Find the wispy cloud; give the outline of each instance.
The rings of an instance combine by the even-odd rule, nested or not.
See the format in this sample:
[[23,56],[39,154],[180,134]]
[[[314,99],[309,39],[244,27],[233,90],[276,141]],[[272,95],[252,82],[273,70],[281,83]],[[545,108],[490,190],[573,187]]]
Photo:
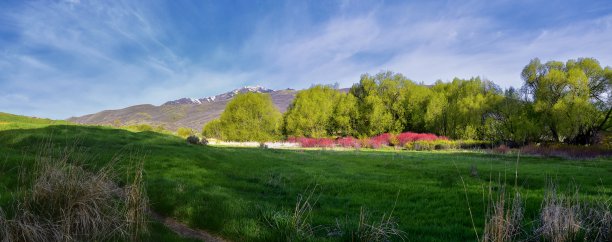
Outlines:
[[413,80],[430,83],[438,79],[447,80],[457,77],[483,76],[505,86],[520,86],[519,70],[532,58],[563,60],[580,57],[595,57],[605,65],[612,65],[612,5],[603,0],[587,4],[552,4],[537,14],[530,10],[548,2],[514,1],[485,4],[481,1],[454,2],[388,3],[359,1],[320,2],[316,5],[289,1],[284,4],[245,3],[250,6],[237,6],[222,3],[212,4],[196,1],[192,3],[81,1],[74,0],[54,3],[20,2],[0,11],[0,18],[4,23],[0,32],[0,111],[56,118],[62,118],[143,103],[160,104],[168,100],[186,96],[197,97],[212,95],[244,85],[258,84],[274,88],[303,88],[315,83],[341,83],[344,87],[356,82],[362,73],[389,70],[402,73]]

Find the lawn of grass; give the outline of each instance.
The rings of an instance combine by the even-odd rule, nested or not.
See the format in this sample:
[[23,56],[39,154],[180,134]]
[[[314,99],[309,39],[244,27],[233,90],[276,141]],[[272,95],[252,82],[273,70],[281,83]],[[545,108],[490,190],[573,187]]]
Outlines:
[[[0,131],[0,201],[0,206],[5,209],[13,198],[10,194],[19,190],[17,167],[29,168],[42,144],[50,143],[57,148],[78,144],[88,156],[91,169],[102,166],[114,156],[136,154],[145,158],[145,176],[147,192],[153,209],[159,213],[173,217],[195,228],[203,228],[235,241],[260,241],[283,240],[269,225],[264,216],[275,212],[291,212],[299,195],[314,190],[313,206],[311,224],[318,227],[315,234],[317,240],[331,240],[327,235],[337,221],[357,221],[361,207],[365,209],[373,219],[380,219],[383,214],[392,214],[409,241],[463,241],[475,239],[461,178],[465,179],[467,191],[477,229],[482,232],[486,200],[482,195],[489,186],[489,176],[495,181],[506,179],[508,183],[514,184],[516,155],[493,155],[475,152],[348,151],[296,150],[277,150],[253,148],[209,147],[190,145],[178,137],[150,132],[137,133],[112,128],[47,123]],[[533,217],[540,205],[547,179],[554,179],[561,190],[574,190],[577,186],[581,194],[588,199],[610,199],[612,195],[612,159],[570,160],[557,158],[521,157],[518,166],[518,187],[526,200],[527,218]],[[166,236],[167,240],[179,240],[157,223],[153,236]],[[115,168],[124,172],[131,165],[122,158]],[[471,165],[477,166],[479,177],[469,177]],[[0,122],[17,122],[4,119],[0,115]],[[498,185],[492,185],[493,189],[499,189]]]

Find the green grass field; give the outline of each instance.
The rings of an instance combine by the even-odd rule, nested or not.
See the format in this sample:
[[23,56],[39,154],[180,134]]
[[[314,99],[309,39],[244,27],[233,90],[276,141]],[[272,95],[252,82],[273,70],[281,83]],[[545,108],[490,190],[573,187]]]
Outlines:
[[[31,167],[42,144],[51,144],[57,149],[76,145],[83,148],[80,152],[87,156],[89,169],[100,167],[115,156],[126,157],[116,164],[117,171],[127,173],[127,157],[135,154],[145,159],[145,182],[152,209],[161,214],[175,218],[194,228],[201,228],[233,241],[260,241],[285,240],[270,224],[269,214],[292,213],[299,195],[314,191],[310,224],[316,227],[314,240],[339,240],[328,235],[339,221],[358,221],[360,209],[367,211],[372,220],[379,220],[383,215],[391,213],[408,241],[475,241],[475,237],[466,200],[467,195],[478,232],[482,232],[487,201],[485,195],[487,188],[500,189],[497,180],[515,185],[516,155],[494,155],[476,152],[453,151],[441,152],[380,151],[365,150],[361,151],[283,150],[194,146],[177,137],[151,132],[134,132],[103,127],[70,125],[60,121],[34,120],[0,113],[0,207],[7,209],[19,189],[18,170]],[[612,199],[612,159],[572,160],[556,158],[520,157],[516,183],[526,202],[526,218],[534,217],[540,206],[547,180],[554,180],[562,191],[573,191],[577,188],[585,199]],[[182,241],[159,224],[153,224],[152,241]],[[479,177],[470,177],[470,166],[477,166]],[[466,193],[460,178],[465,179]]]

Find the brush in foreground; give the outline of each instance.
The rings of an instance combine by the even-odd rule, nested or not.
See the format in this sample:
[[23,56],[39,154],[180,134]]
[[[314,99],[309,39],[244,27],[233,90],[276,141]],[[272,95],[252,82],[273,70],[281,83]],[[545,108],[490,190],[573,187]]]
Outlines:
[[114,173],[108,166],[96,172],[89,172],[79,166],[69,163],[69,157],[66,155],[58,159],[41,158],[37,163],[36,175],[28,190],[24,192],[25,196],[15,201],[12,216],[8,216],[0,211],[0,238],[5,241],[91,241],[138,240],[138,236],[144,232],[146,228],[147,199],[144,193],[142,173],[142,166],[138,169],[132,181],[128,186],[121,188],[114,183]]

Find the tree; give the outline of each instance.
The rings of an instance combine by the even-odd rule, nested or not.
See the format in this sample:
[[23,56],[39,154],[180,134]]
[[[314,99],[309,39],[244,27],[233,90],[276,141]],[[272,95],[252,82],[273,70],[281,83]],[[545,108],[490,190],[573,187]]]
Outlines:
[[486,135],[486,140],[501,141],[512,146],[523,145],[537,140],[540,134],[540,130],[534,120],[535,115],[532,106],[528,101],[521,98],[522,94],[521,92],[511,87],[504,92],[503,99],[495,104],[494,109],[495,111],[488,116],[485,121]]
[[583,144],[593,143],[596,133],[610,128],[609,121],[612,110],[612,104],[610,99],[611,93],[612,70],[607,66],[604,70],[595,59],[583,58],[576,60],[569,60],[565,63],[557,61],[549,61],[543,65],[538,58],[532,60],[522,71],[522,77],[525,83],[523,88],[528,92],[532,100],[538,123],[547,131],[545,138],[555,141]]
[[328,136],[328,131],[331,126],[330,122],[334,109],[334,107],[338,100],[339,95],[338,91],[329,86],[317,85],[305,90],[299,91],[284,116],[284,130],[287,136],[300,136],[320,138]]
[[357,100],[352,94],[348,93],[340,94],[334,108],[333,112],[331,116],[329,133],[333,135],[346,136],[358,136],[357,129],[357,118],[359,117],[359,113],[357,105]]
[[371,136],[386,132],[399,132],[403,130],[406,125],[405,118],[405,109],[402,103],[401,89],[408,83],[412,83],[400,74],[395,74],[391,72],[381,72],[374,76],[366,74],[362,75],[359,82],[351,88],[350,93],[356,97],[359,116],[357,124],[358,133],[364,136]]
[[483,81],[479,78],[474,78],[466,80],[455,78],[451,83],[445,83],[438,80],[432,88],[433,93],[427,105],[427,109],[425,116],[426,126],[433,132],[454,138],[467,139],[483,139],[486,135],[486,130],[483,126],[487,117],[494,111],[493,108],[502,98],[500,89],[490,81]]
[[214,119],[204,125],[202,133],[203,137],[212,138],[223,140],[224,138],[222,134],[222,129],[221,120],[219,119]]
[[268,141],[278,139],[280,134],[279,129],[280,127],[281,115],[274,105],[269,94],[255,93],[243,93],[235,96],[227,105],[218,122],[214,121],[204,127],[203,132],[206,136],[212,134],[221,137],[226,140],[237,141]]
[[402,88],[401,93],[401,103],[404,110],[404,114],[403,118],[405,122],[404,131],[422,132],[427,132],[426,124],[427,124],[425,117],[426,117],[427,107],[431,98],[433,94],[432,89],[426,86],[410,83]]

